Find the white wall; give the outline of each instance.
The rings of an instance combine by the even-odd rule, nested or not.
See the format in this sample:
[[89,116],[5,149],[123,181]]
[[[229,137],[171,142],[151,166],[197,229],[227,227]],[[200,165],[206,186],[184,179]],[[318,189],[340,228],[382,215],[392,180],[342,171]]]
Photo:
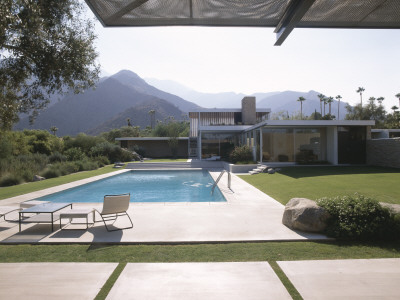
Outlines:
[[327,161],[334,165],[338,164],[338,143],[337,130],[337,126],[329,126],[326,131],[327,137]]

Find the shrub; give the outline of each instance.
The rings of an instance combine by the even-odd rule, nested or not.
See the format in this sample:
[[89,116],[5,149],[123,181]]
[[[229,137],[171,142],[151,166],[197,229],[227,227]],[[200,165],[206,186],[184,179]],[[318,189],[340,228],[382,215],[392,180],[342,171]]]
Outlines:
[[106,156],[109,160],[110,162],[123,161],[130,161],[134,158],[131,152],[120,147],[114,144],[112,144],[108,142],[104,142],[92,147],[91,151],[91,155],[94,156]]
[[0,186],[4,187],[7,186],[17,185],[21,183],[22,182],[22,178],[19,176],[15,174],[9,174],[0,179]]
[[378,201],[363,196],[356,193],[351,196],[340,196],[332,198],[322,198],[317,200],[317,204],[324,208],[330,213],[331,217],[328,221],[326,232],[329,236],[338,238],[365,239],[378,239],[393,238],[396,233],[394,232],[398,226],[394,226],[396,223],[395,217],[388,209],[381,206]]
[[59,169],[54,167],[52,168],[47,169],[41,173],[41,176],[45,177],[46,179],[53,178],[61,176],[61,173]]
[[65,151],[64,153],[68,161],[75,161],[84,159],[86,156],[83,151],[80,148],[74,147]]
[[234,148],[230,154],[230,160],[232,163],[236,163],[240,161],[243,162],[253,161],[252,151],[251,150],[249,146],[245,145],[243,146],[238,146]]
[[96,156],[98,157],[94,157],[93,160],[97,162],[100,168],[101,167],[102,167],[106,165],[110,164],[110,163],[109,159],[105,156]]
[[51,155],[49,157],[49,161],[50,163],[63,162],[67,160],[67,157],[56,151],[57,152],[55,152]]

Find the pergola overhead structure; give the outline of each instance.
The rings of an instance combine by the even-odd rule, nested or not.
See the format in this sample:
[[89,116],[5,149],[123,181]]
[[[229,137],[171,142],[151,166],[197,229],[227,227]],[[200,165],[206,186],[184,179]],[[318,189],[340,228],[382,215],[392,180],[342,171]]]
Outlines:
[[294,28],[343,28],[376,29],[400,29],[400,0],[85,0],[103,26],[213,26],[275,27],[277,38],[275,45],[281,45]]

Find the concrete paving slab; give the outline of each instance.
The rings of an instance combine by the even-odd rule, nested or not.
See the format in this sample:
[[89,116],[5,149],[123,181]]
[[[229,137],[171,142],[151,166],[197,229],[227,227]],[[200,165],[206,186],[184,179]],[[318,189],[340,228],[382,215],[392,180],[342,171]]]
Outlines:
[[189,299],[204,299],[208,300],[219,299],[237,300],[242,299],[272,299],[276,300],[283,299],[291,299],[289,294],[267,262],[237,262],[233,263],[129,263],[121,274],[108,296],[107,300],[122,299],[144,299],[148,300],[157,299],[172,300]]
[[279,265],[302,296],[304,300],[339,299],[400,299],[400,259],[357,259],[355,260],[297,261],[284,261],[278,262]]
[[[224,174],[218,185],[227,200],[226,202],[218,203],[132,203],[128,212],[134,224],[132,229],[114,232],[107,232],[102,222],[98,222],[87,230],[78,231],[74,233],[58,230],[59,225],[55,224],[55,232],[51,232],[50,224],[35,225],[24,223],[22,232],[18,233],[18,224],[14,222],[10,225],[0,229],[0,243],[90,243],[94,242],[105,243],[167,243],[200,242],[270,241],[320,239],[327,239],[324,235],[318,234],[295,232],[282,224],[282,218],[284,210],[283,205],[238,177],[232,174],[231,189],[228,188],[227,174]],[[101,209],[102,203],[73,203],[74,208],[88,207]],[[116,226],[125,227],[129,224],[127,218],[122,217],[118,219]],[[211,176],[216,179],[221,172],[211,171]],[[23,201],[27,200],[24,194]],[[100,220],[98,215],[96,220]]]
[[0,263],[0,299],[87,299],[93,300],[116,267],[118,263]]

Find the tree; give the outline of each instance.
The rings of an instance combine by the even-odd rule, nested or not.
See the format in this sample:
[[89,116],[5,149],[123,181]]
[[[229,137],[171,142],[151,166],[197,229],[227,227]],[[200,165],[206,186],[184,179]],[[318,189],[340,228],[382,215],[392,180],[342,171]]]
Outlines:
[[395,114],[396,110],[400,108],[396,106],[392,106],[391,109],[393,110],[393,114]]
[[334,100],[334,98],[333,97],[329,97],[329,99],[328,97],[326,101],[329,105],[329,115],[331,115],[331,104]]
[[52,131],[55,137],[56,135],[56,131],[57,133],[58,129],[56,126],[51,126],[50,129],[51,133]]
[[338,115],[337,119],[340,120],[340,102],[342,98],[341,95],[337,95],[336,98],[338,101]]
[[320,112],[322,116],[322,102],[324,101],[325,97],[325,95],[321,94],[320,94],[317,96],[320,100]]
[[380,106],[382,106],[382,103],[385,98],[384,97],[381,97],[377,98],[377,100]]
[[301,119],[303,119],[302,109],[302,105],[303,101],[307,100],[303,97],[298,97],[300,98],[296,101],[299,101],[301,105],[301,109],[300,114]]
[[98,78],[99,68],[95,61],[97,56],[93,43],[96,37],[94,33],[94,28],[92,21],[84,19],[84,5],[81,1],[75,0],[41,1],[9,0],[2,0],[0,6],[0,127],[9,130],[14,122],[18,121],[18,113],[29,113],[32,121],[40,110],[46,107],[52,94],[63,94],[71,91],[78,93],[94,85]]
[[362,106],[362,94],[365,90],[365,88],[361,87],[360,86],[356,92],[360,94],[361,104],[361,108]]
[[328,98],[326,97],[323,98],[324,111],[324,115],[326,115],[326,106]]
[[155,110],[151,110],[148,112],[150,116],[150,125],[151,129],[154,129],[155,117]]
[[396,99],[397,97],[399,101],[399,108],[400,106],[400,93],[399,93],[395,95]]
[[127,118],[127,125],[128,127],[132,127],[131,120],[130,118]]

